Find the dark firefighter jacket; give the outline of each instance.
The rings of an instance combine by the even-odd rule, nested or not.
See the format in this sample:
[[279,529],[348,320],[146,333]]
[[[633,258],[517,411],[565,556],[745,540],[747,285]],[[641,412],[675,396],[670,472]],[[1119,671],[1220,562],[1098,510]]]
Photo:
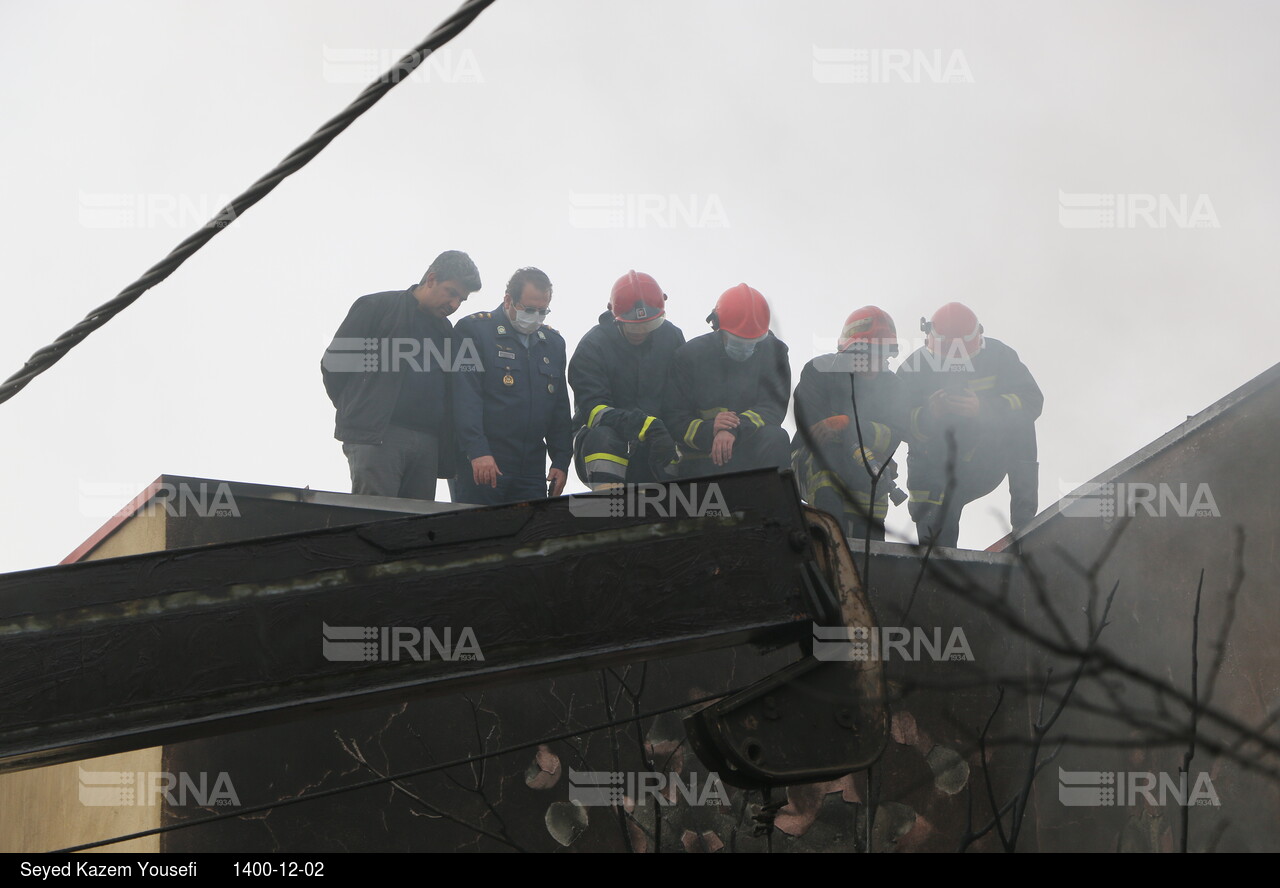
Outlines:
[[568,381],[573,391],[576,410],[573,422],[574,428],[604,426],[616,428],[625,438],[634,427],[636,435],[648,417],[661,417],[668,374],[674,353],[685,341],[682,331],[669,321],[664,322],[639,345],[629,343],[618,328],[612,313],[607,311],[599,317],[599,323],[584,336],[577,347],[568,367]]
[[787,346],[770,332],[756,347],[751,357],[741,363],[729,358],[725,352],[720,334],[713,332],[692,339],[675,352],[667,385],[666,406],[662,417],[676,443],[685,451],[709,451],[713,440],[713,421],[717,413],[729,410],[742,419],[734,434],[740,439],[751,435],[765,426],[780,426],[785,418],[790,396],[791,378]]
[[849,451],[859,447],[859,434],[854,425],[856,393],[856,414],[861,433],[861,446],[870,451],[870,458],[881,463],[893,454],[903,437],[907,412],[901,380],[894,373],[883,371],[875,375],[847,372],[848,355],[830,354],[816,357],[805,365],[795,392],[795,414],[797,429],[792,448],[809,447],[808,428],[830,417],[844,415],[851,420],[841,439]]
[[953,386],[966,386],[973,390],[979,400],[980,412],[977,421],[992,435],[964,436],[974,446],[978,440],[998,439],[1002,430],[1018,423],[1033,423],[1039,416],[1043,407],[1043,395],[1031,374],[1012,348],[990,337],[984,339],[984,346],[971,360],[971,369],[962,371],[950,368],[946,360],[933,357],[926,349],[920,349],[908,356],[896,372],[902,381],[907,407],[906,437],[914,454],[946,459],[948,423],[931,421],[926,408],[929,399],[936,391]]

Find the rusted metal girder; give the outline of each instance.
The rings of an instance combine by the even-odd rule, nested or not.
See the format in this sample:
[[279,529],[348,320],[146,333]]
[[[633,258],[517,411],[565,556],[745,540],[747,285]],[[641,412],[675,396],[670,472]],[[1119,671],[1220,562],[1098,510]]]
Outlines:
[[[814,622],[837,625],[845,618],[830,582],[814,581],[826,570],[789,472],[761,471],[679,482],[637,497],[634,491],[413,517],[0,575],[0,771],[79,759],[286,720],[304,713],[398,701],[411,694],[441,693],[751,642],[778,644],[810,638]],[[728,515],[709,515],[706,506],[726,505]]]
[[867,639],[875,627],[874,616],[838,521],[823,511],[806,509],[818,557],[811,565],[815,582],[828,589],[841,606],[838,618],[813,627],[809,656],[735,694],[706,707],[684,721],[689,738],[698,758],[729,784],[747,788],[763,788],[832,780],[869,766],[880,757],[889,731],[883,663],[877,658],[859,657],[855,639]]

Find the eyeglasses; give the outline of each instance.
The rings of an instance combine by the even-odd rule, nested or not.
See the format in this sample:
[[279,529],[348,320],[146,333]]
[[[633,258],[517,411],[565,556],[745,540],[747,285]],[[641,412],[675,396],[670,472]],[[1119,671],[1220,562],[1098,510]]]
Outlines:
[[516,311],[523,311],[545,317],[551,313],[551,308],[535,309],[525,308],[521,303],[516,303],[512,305]]

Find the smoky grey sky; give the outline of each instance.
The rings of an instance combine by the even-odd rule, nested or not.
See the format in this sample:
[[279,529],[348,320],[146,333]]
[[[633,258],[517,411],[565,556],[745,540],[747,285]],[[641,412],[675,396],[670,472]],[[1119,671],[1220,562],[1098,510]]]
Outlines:
[[[493,309],[512,269],[533,263],[555,282],[552,323],[573,347],[604,308],[611,283],[630,267],[653,274],[670,294],[669,315],[692,338],[721,291],[743,280],[769,297],[796,374],[813,355],[829,350],[848,311],[871,302],[891,312],[903,337],[918,337],[918,319],[949,300],[968,302],[993,337],[1015,347],[1047,395],[1039,429],[1042,509],[1275,363],[1277,264],[1277,6],[1266,2],[600,2],[500,0],[455,42],[164,282],[0,409],[5,458],[0,572],[57,563],[105,520],[102,490],[121,490],[113,510],[162,472],[343,491],[350,484],[317,365],[326,344],[356,296],[411,285],[441,249],[466,249],[479,264],[485,287],[462,311]],[[455,7],[449,2],[7,2],[0,3],[0,189],[4,285],[0,375],[13,373],[31,353],[119,291],[336,112]],[[967,509],[960,544],[983,548],[1008,530],[1005,487]],[[914,540],[904,506],[891,510],[890,529]]]

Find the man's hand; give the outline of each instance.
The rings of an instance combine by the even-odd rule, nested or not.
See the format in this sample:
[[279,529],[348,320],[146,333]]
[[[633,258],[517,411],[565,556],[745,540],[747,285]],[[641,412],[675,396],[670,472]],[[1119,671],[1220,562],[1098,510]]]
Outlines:
[[980,408],[980,403],[976,394],[971,390],[966,388],[961,393],[947,393],[947,399],[948,409],[951,415],[969,418],[978,416]]
[[925,405],[925,412],[932,421],[938,422],[951,413],[950,412],[946,390],[938,390],[931,395]]
[[494,458],[489,455],[471,460],[474,483],[478,486],[487,485],[496,489],[498,477],[502,474],[499,469]]
[[659,421],[655,421],[650,427],[646,435],[646,442],[649,446],[649,468],[660,479],[666,478],[666,467],[677,459],[678,453],[672,438],[664,425]]
[[722,411],[716,415],[713,424],[713,430],[716,435],[723,431],[736,428],[740,424],[740,419],[737,414],[730,411]]
[[850,420],[847,415],[835,415],[827,418],[811,426],[809,430],[815,442],[820,445],[827,444],[842,437],[844,432],[849,426]]
[[552,468],[549,472],[547,479],[550,485],[549,496],[553,498],[560,496],[567,482],[567,475],[565,471],[557,468]]
[[731,460],[735,437],[730,431],[718,431],[713,440],[711,451],[712,462],[717,466],[722,466]]

